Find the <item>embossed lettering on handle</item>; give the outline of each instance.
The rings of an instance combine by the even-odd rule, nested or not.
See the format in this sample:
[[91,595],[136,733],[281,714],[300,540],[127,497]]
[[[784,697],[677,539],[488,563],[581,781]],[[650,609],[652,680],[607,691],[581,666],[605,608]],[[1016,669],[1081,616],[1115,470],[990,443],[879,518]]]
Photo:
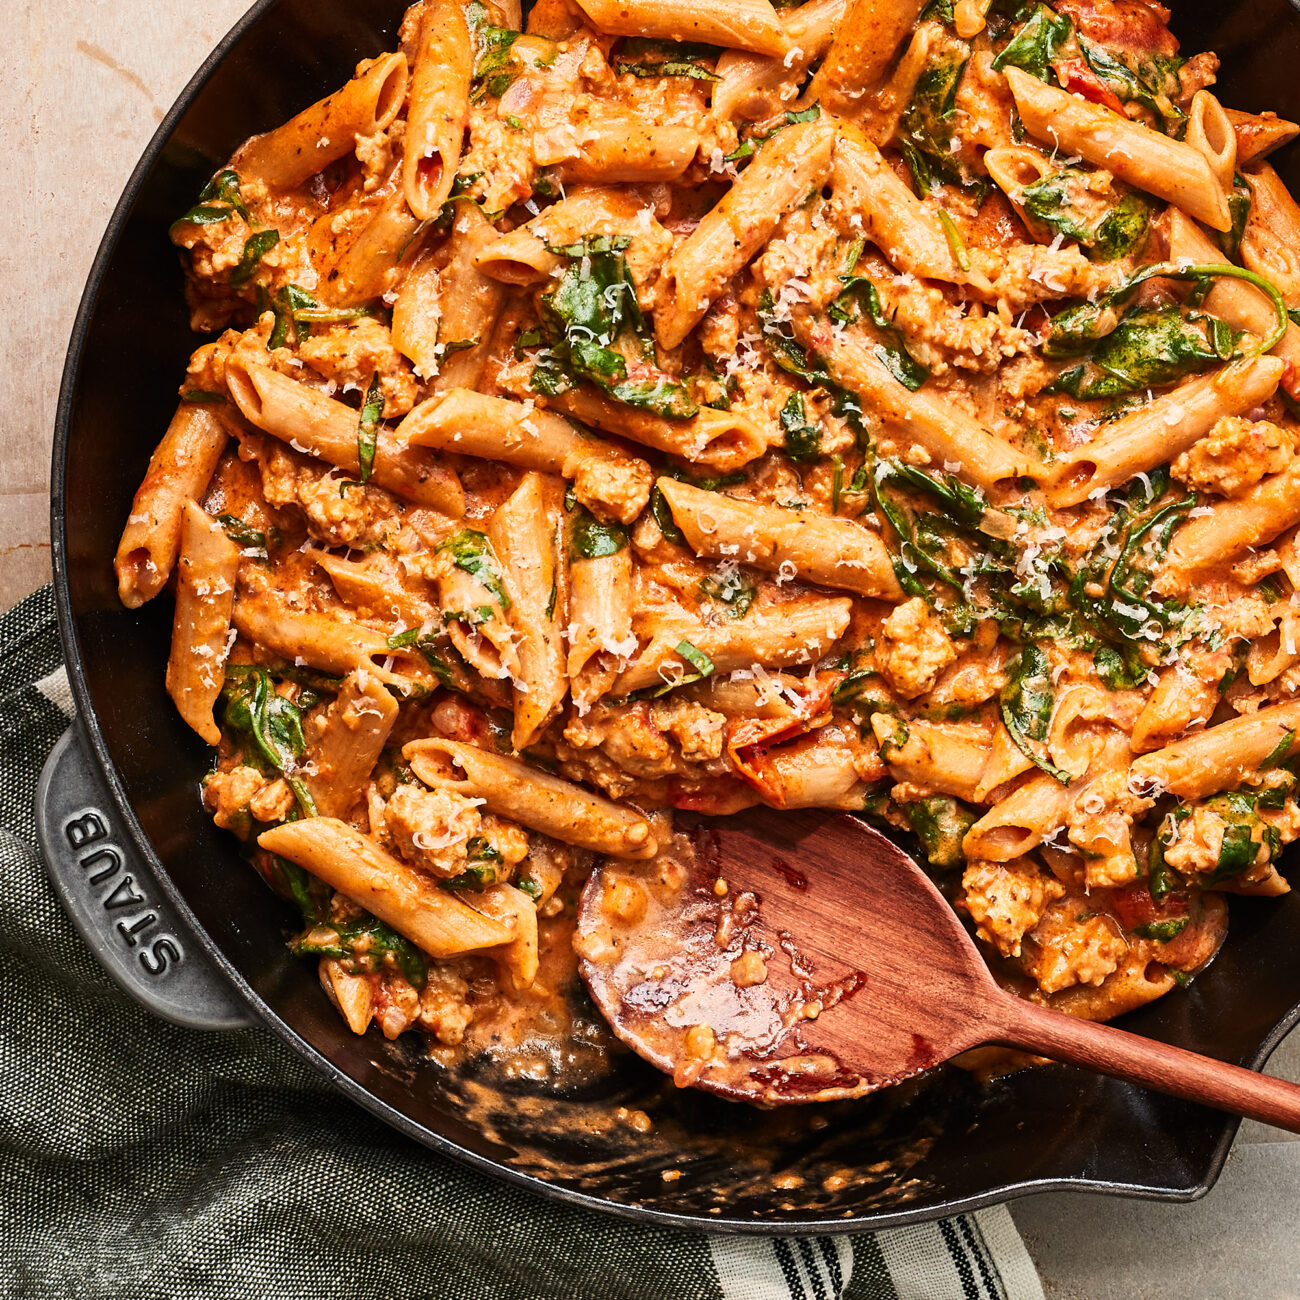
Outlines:
[[112,812],[113,804],[75,728],[62,737],[49,758],[38,786],[36,808],[37,830],[49,876],[72,921],[107,972],[125,990],[160,1017],[192,1028],[229,1029],[250,1024],[249,1014],[224,976],[215,968]]

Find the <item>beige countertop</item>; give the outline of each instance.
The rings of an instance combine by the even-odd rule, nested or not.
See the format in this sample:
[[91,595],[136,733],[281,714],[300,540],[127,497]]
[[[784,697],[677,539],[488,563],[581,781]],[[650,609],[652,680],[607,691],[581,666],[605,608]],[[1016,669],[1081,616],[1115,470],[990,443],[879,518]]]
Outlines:
[[[0,247],[0,298],[10,310],[9,364],[0,369],[0,401],[7,454],[0,463],[0,609],[43,584],[50,577],[47,504],[48,466],[58,389],[68,337],[87,273],[121,188],[164,113],[213,46],[246,9],[248,0],[188,0],[175,6],[142,0],[90,0],[59,7],[17,0],[11,12],[11,48],[17,51],[17,69],[0,79],[0,155],[10,161],[0,172],[0,208],[16,226]],[[1054,1195],[1024,1200],[1012,1208],[1051,1296],[1084,1300],[1131,1300],[1177,1294],[1200,1300],[1300,1297],[1287,1228],[1300,1214],[1300,1160],[1285,1136],[1248,1124],[1219,1189],[1199,1205],[1179,1207]],[[1300,1038],[1293,1038],[1272,1062],[1275,1072],[1300,1079]]]

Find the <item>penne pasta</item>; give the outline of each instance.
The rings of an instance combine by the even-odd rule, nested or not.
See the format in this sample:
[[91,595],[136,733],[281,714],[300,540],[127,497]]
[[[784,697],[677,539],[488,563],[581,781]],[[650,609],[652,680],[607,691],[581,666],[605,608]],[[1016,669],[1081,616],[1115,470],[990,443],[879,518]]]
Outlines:
[[657,483],[689,545],[698,555],[732,559],[768,571],[794,576],[816,584],[850,591],[865,597],[895,601],[904,599],[888,552],[880,537],[852,521],[741,501],[717,492],[705,491],[666,477]]
[[291,189],[355,150],[358,140],[388,129],[405,102],[409,74],[406,56],[397,52],[371,61],[353,81],[275,130],[253,138],[235,156],[231,165],[243,178],[255,178],[281,189]]
[[1173,139],[1102,106],[1050,86],[1016,67],[1006,68],[1007,80],[1026,130],[1038,140],[1107,169],[1126,182],[1171,203],[1216,230],[1228,231],[1232,225],[1225,192],[1207,158],[1193,145]]
[[172,640],[165,685],[182,718],[211,746],[220,743],[220,733],[212,713],[225,681],[225,664],[231,644],[230,630],[241,551],[220,526],[190,500],[183,509]]
[[447,958],[492,948],[511,942],[516,936],[505,924],[472,908],[384,850],[377,842],[343,822],[327,816],[283,823],[259,835],[258,846],[297,865],[337,889],[433,957]]
[[419,221],[428,221],[438,216],[452,189],[469,121],[469,96],[475,62],[464,10],[459,0],[425,0],[416,56],[411,73],[406,131],[403,141],[402,187],[407,206]]
[[[233,400],[250,423],[300,451],[352,474],[359,474],[361,466],[358,438],[359,412],[266,367],[232,356],[226,368],[226,381]],[[373,483],[408,500],[459,518],[464,512],[464,493],[454,471],[428,452],[402,444],[390,430],[380,428],[374,458]]]
[[634,592],[632,558],[625,538],[613,553],[585,556],[574,553],[570,542],[570,589],[567,670],[574,705],[583,713],[608,692],[638,646],[632,628]]
[[833,42],[807,92],[809,101],[821,102],[830,112],[851,116],[871,88],[883,75],[901,43],[907,38],[922,7],[923,0],[849,0],[842,22],[837,28]]
[[1258,114],[1248,113],[1228,108],[1225,111],[1237,137],[1237,164],[1241,166],[1266,156],[1295,138],[1300,132],[1300,125],[1280,118],[1273,112]]
[[564,418],[523,403],[487,396],[468,389],[452,389],[414,409],[397,429],[397,439],[408,444],[496,460],[524,469],[563,476],[573,482],[577,499],[593,511],[630,524],[645,507],[654,478],[648,464],[606,441],[584,432]]
[[433,789],[445,789],[483,800],[488,810],[563,842],[616,857],[647,858],[654,855],[657,845],[649,822],[633,809],[619,805],[519,760],[451,740],[427,739],[407,743],[402,753],[420,780]]
[[399,716],[399,704],[378,676],[363,667],[348,674],[337,695],[317,723],[317,733],[310,738],[310,761],[306,768],[305,784],[320,815],[344,818],[361,797]]
[[728,193],[674,252],[663,267],[654,324],[660,344],[666,348],[677,348],[725,287],[769,239],[782,215],[827,179],[835,141],[835,127],[828,122],[817,121],[790,126],[767,141]]
[[576,0],[582,10],[598,30],[609,34],[708,44],[751,51],[772,56],[783,56],[788,48],[787,38],[775,11],[767,0],[734,0],[727,4],[706,0],[702,3],[685,0]]
[[436,393],[459,387],[476,387],[481,380],[491,346],[491,337],[502,307],[504,293],[501,284],[477,269],[476,258],[498,236],[477,205],[463,200],[455,204],[455,217],[445,253],[446,262],[441,278],[447,292],[440,294],[439,368],[432,386]]
[[168,581],[180,551],[183,514],[186,503],[202,497],[230,437],[228,427],[209,405],[182,402],[152,457],[143,480],[133,500],[128,520],[121,537],[114,562],[120,601],[129,608],[136,609],[157,595]]
[[1048,495],[1053,505],[1064,506],[1076,505],[1095,493],[1126,482],[1134,476],[1171,460],[1204,436],[1222,416],[1242,414],[1273,395],[1284,370],[1284,362],[1272,357],[1256,357],[1235,362],[1187,383],[1103,427],[1102,436],[1064,457]]

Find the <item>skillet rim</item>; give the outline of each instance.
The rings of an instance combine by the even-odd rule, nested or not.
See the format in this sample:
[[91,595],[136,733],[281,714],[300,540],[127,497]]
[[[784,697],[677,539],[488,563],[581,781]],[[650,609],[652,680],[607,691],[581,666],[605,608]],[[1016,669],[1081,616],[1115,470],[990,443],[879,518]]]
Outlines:
[[[162,119],[132,172],[106,226],[79,303],[64,364],[56,412],[50,483],[50,523],[53,577],[60,634],[68,677],[77,707],[75,726],[88,745],[93,763],[133,843],[205,953],[259,1019],[343,1095],[415,1142],[493,1177],[564,1204],[641,1223],[693,1232],[758,1236],[806,1236],[865,1232],[926,1223],[1048,1191],[1082,1192],[1183,1204],[1205,1197],[1221,1176],[1241,1118],[1207,1111],[1224,1128],[1198,1181],[1177,1187],[1067,1176],[999,1183],[985,1191],[920,1207],[825,1219],[731,1219],[673,1212],[605,1199],[550,1182],[474,1152],[428,1128],[367,1090],[293,1029],[252,988],[199,923],[137,819],[99,725],[84,670],[72,600],[65,504],[69,444],[87,343],[104,281],[142,190],[177,127],[216,70],[249,33],[282,0],[256,0],[206,57]],[[1247,1063],[1248,1067],[1260,1071],[1279,1043],[1300,1021],[1299,1002],[1274,1027]],[[1300,0],[1288,0],[1298,10]]]

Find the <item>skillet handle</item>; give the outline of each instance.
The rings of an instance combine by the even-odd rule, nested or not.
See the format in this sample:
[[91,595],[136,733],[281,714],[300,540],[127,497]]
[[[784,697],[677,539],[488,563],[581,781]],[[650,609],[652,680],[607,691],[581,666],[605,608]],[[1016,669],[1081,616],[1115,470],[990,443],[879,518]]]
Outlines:
[[153,872],[137,852],[116,813],[76,725],[56,743],[38,782],[35,807],[37,835],[50,879],[67,914],[107,973],[133,998],[162,1019],[193,1029],[226,1030],[249,1026],[253,1020],[232,987],[205,954],[193,932],[159,886]]

